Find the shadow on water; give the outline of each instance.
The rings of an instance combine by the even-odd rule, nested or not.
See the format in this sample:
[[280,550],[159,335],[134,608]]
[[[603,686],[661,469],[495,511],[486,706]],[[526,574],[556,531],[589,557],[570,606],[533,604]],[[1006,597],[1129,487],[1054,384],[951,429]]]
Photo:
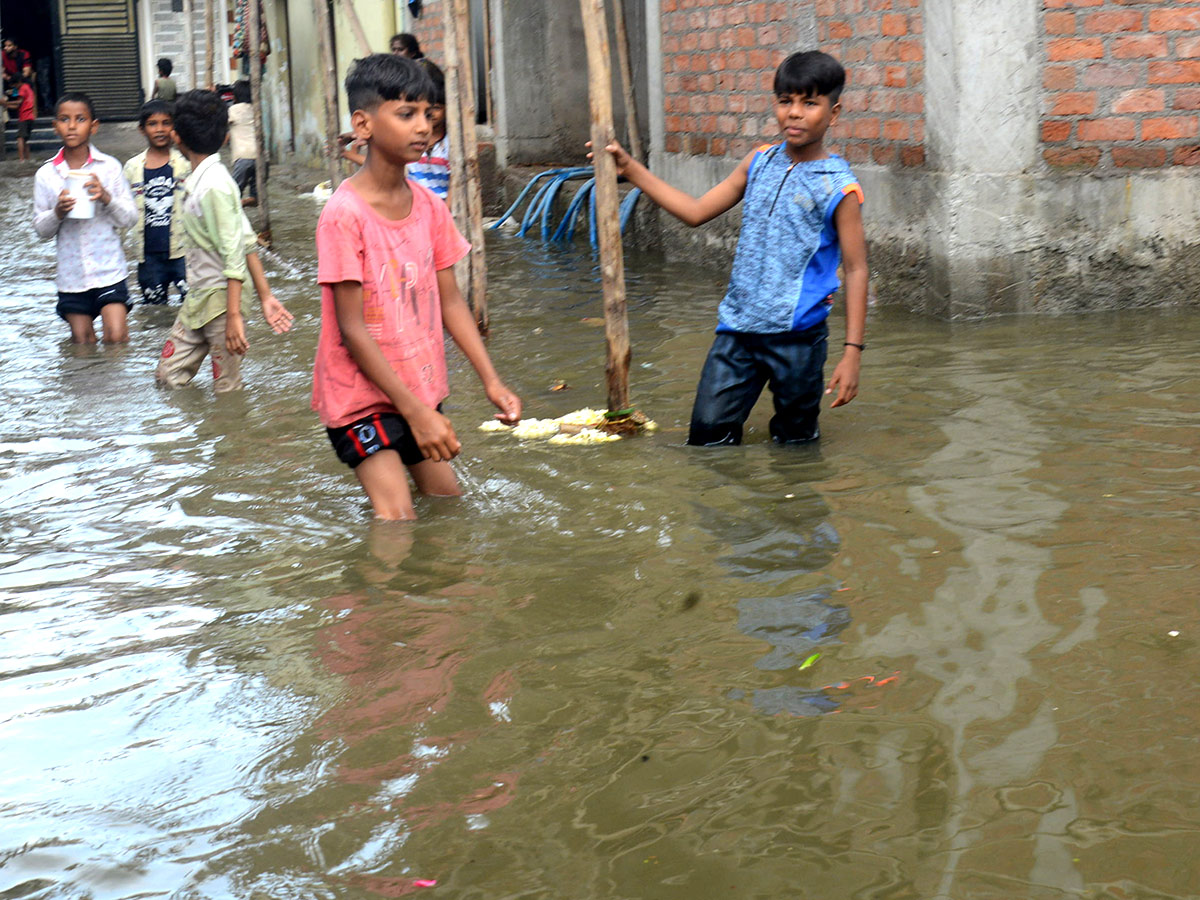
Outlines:
[[[861,398],[824,418],[820,448],[775,448],[766,438],[767,409],[755,411],[744,447],[709,451],[682,446],[696,376],[708,344],[722,276],[632,253],[628,261],[634,396],[662,430],[622,444],[569,450],[474,431],[491,414],[462,358],[453,353],[449,414],[464,440],[462,499],[419,501],[417,524],[373,524],[355,481],[335,460],[308,405],[309,373],[319,325],[310,237],[318,209],[295,195],[277,201],[272,286],[297,315],[296,331],[278,338],[252,322],[245,395],[214,400],[208,382],[169,395],[153,388],[153,365],[173,311],[137,309],[128,348],[70,348],[53,313],[52,247],[20,232],[0,270],[0,516],[0,739],[6,761],[0,802],[0,897],[378,898],[429,890],[463,898],[946,897],[1195,897],[1200,781],[1195,761],[1197,463],[1195,429],[1200,320],[1189,311],[949,325],[876,309]],[[595,263],[583,248],[550,250],[500,234],[489,238],[494,360],[536,417],[602,402],[603,340]],[[7,222],[23,221],[29,198],[10,189],[0,201]]]

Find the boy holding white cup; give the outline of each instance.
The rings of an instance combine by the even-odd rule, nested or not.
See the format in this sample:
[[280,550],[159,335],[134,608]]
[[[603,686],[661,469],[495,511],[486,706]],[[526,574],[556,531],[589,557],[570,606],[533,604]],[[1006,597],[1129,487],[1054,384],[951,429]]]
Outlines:
[[91,100],[85,93],[65,93],[57,102],[53,128],[64,144],[57,154],[36,172],[34,194],[34,229],[41,239],[57,238],[57,312],[69,325],[74,343],[96,343],[94,319],[101,316],[105,341],[109,343],[128,341],[127,312],[131,305],[126,284],[127,266],[118,230],[132,226],[139,217],[120,162],[91,146],[90,139],[99,125]]

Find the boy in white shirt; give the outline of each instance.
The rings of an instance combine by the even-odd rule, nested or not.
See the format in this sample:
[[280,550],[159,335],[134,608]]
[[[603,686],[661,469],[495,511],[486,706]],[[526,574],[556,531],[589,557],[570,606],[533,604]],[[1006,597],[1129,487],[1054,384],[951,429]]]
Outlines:
[[258,190],[256,170],[258,154],[253,125],[253,110],[249,82],[241,79],[233,85],[234,102],[228,112],[230,153],[232,162],[231,174],[242,193],[249,187],[249,196],[242,199],[242,206],[257,206]]
[[[34,191],[34,229],[41,239],[57,238],[57,312],[69,325],[74,343],[96,343],[94,319],[101,316],[105,343],[128,341],[127,314],[131,305],[126,282],[128,271],[118,229],[128,228],[138,220],[137,210],[119,161],[97,150],[89,141],[99,126],[91,99],[85,93],[73,92],[62,95],[56,104],[54,129],[64,144],[56,155],[36,171]],[[67,189],[67,174],[80,169],[92,175],[85,188],[96,206],[93,218],[67,218],[76,203]]]

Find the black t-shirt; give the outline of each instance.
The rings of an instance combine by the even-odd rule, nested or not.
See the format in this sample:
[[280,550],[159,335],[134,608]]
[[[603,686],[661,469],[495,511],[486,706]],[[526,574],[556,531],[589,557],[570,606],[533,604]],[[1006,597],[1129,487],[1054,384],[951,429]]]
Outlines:
[[173,206],[173,196],[176,186],[173,171],[169,163],[159,168],[144,168],[144,188],[145,254],[167,254],[170,249],[170,230]]

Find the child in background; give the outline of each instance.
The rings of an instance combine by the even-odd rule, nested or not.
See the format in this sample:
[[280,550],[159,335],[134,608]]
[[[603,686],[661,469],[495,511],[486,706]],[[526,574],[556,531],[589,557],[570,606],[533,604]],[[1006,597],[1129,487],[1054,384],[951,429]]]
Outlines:
[[428,188],[443,200],[448,198],[450,177],[449,158],[449,147],[446,125],[446,105],[444,76],[440,68],[426,58],[421,58],[419,62],[429,74],[433,82],[435,90],[429,102],[429,115],[433,131],[430,138],[431,145],[418,160],[407,167],[408,177]]
[[28,161],[30,157],[28,143],[36,116],[36,100],[30,77],[23,74],[18,74],[14,77],[19,86],[17,90],[15,99],[7,101],[8,109],[17,111],[18,117],[18,127],[17,136],[19,161]]
[[857,394],[867,306],[868,276],[859,184],[845,160],[826,151],[823,138],[840,113],[839,97],[845,82],[845,70],[836,60],[818,50],[790,55],[777,69],[774,82],[775,114],[785,141],[753,150],[725,180],[697,199],[658,179],[614,142],[605,148],[616,159],[617,171],[668,212],[695,228],[744,201],[742,224],[727,292],[719,308],[717,333],[700,377],[687,443],[697,445],[740,444],[743,425],[765,384],[770,384],[776,412],[768,427],[776,443],[796,443],[816,440],[829,326],[826,322],[838,284],[838,262],[844,264],[846,325],[844,352],[824,393],[837,392],[832,408],[849,403]]
[[239,190],[217,155],[228,131],[226,105],[213,91],[193,90],[180,95],[174,111],[174,131],[177,143],[193,169],[184,184],[185,196],[180,220],[188,238],[187,260],[188,292],[162,352],[155,379],[171,389],[191,383],[206,356],[211,354],[215,393],[219,394],[242,389],[241,358],[248,348],[241,302],[243,284],[249,274],[259,295],[263,316],[277,334],[291,329],[292,316],[271,293],[255,249],[257,239],[241,207]]
[[462,448],[440,405],[448,394],[443,328],[448,331],[480,377],[489,400],[501,411],[496,418],[513,425],[520,419],[521,401],[496,376],[471,312],[455,283],[453,265],[471,249],[455,228],[446,205],[425,188],[407,179],[404,167],[427,151],[432,130],[427,108],[435,89],[426,71],[414,61],[392,54],[375,54],[355,62],[344,81],[356,135],[370,145],[363,168],[341,184],[323,209],[317,228],[318,280],[322,289],[322,322],[314,374],[313,403],[339,458],[353,469],[380,519],[415,519],[405,467],[421,493],[444,496],[461,493],[449,462]]
[[147,141],[148,148],[126,162],[123,172],[131,187],[139,213],[139,221],[132,231],[133,239],[132,253],[138,261],[137,277],[144,303],[158,305],[167,303],[169,286],[175,285],[182,301],[187,292],[184,251],[183,229],[179,222],[183,196],[183,181],[192,168],[181,152],[173,146],[173,118],[171,105],[162,100],[152,100],[144,104],[139,114],[139,129]]
[[[104,340],[109,344],[128,341],[127,315],[130,304],[126,285],[127,267],[118,229],[130,227],[137,219],[137,210],[118,161],[98,151],[89,141],[99,125],[91,99],[81,92],[63,93],[56,106],[54,128],[62,142],[62,149],[36,172],[34,191],[34,230],[43,240],[55,236],[57,247],[57,314],[69,324],[74,343],[96,343],[94,321],[98,314],[102,318]],[[67,189],[68,173],[80,171],[91,174],[84,187],[96,207],[92,218],[66,218],[77,202]]]
[[253,111],[249,81],[239,80],[232,86],[234,102],[228,109],[230,149],[232,164],[232,176],[240,191],[244,192],[249,187],[250,195],[241,201],[244,206],[257,206],[258,194],[256,169],[258,154],[253,125]]
[[157,62],[158,78],[156,79],[151,99],[158,99],[173,104],[177,96],[176,82],[171,76],[173,64],[169,58],[160,58]]

